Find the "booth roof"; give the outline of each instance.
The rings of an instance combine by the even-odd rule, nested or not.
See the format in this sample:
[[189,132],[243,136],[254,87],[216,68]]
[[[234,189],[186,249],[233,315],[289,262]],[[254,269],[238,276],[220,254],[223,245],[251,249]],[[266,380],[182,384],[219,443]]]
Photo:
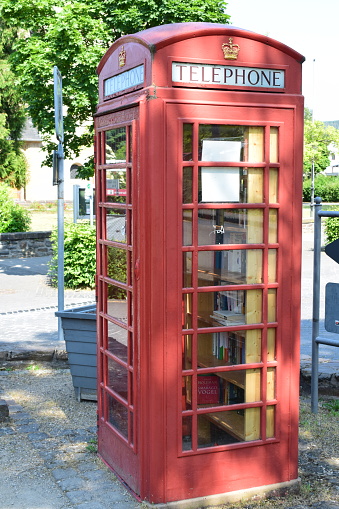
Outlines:
[[102,59],[98,67],[98,74],[111,53],[118,47],[129,42],[135,42],[148,47],[151,53],[155,53],[159,49],[182,40],[210,35],[237,36],[255,40],[276,48],[290,56],[301,64],[305,59],[302,55],[288,46],[272,38],[258,34],[254,32],[231,25],[214,23],[200,22],[187,22],[181,23],[166,24],[154,27],[132,34],[124,36],[116,40]]

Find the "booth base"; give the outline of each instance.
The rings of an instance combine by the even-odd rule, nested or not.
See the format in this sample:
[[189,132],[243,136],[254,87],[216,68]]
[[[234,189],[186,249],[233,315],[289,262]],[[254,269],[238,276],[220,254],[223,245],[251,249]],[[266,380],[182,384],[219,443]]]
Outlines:
[[291,492],[296,493],[300,492],[300,478],[290,481],[257,487],[221,494],[176,501],[167,503],[154,504],[143,501],[144,507],[149,507],[153,509],[196,509],[220,506],[225,504],[229,504],[247,500],[273,497],[282,497]]

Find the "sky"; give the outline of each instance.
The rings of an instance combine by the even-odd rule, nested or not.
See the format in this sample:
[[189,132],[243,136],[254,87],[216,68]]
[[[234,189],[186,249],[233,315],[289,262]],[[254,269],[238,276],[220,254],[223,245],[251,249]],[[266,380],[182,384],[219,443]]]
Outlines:
[[313,110],[314,120],[339,120],[339,0],[226,0],[227,4],[226,13],[231,16],[230,24],[234,26],[255,32],[275,39],[289,46],[304,56],[306,60],[303,64],[303,94],[305,98],[305,106]]

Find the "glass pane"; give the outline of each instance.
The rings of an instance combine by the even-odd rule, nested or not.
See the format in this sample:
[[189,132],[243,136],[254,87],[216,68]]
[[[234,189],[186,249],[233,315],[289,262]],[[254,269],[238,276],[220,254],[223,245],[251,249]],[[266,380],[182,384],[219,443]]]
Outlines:
[[117,357],[118,357],[125,362],[128,362],[128,331],[125,329],[109,321],[108,322],[108,350]]
[[193,168],[191,167],[184,167],[183,170],[183,202],[184,204],[193,202]]
[[[240,370],[236,371],[224,372],[216,374],[210,374],[198,375],[197,382],[197,404],[200,409],[208,406],[216,406],[235,405],[258,401],[260,400],[260,374],[259,370]],[[253,381],[257,389],[253,391]],[[256,378],[254,381],[254,373]]]
[[192,245],[192,222],[193,218],[191,210],[184,210],[183,213],[183,245],[186,246]]
[[108,410],[109,408],[108,422],[113,426],[128,440],[128,412],[127,408],[110,395],[107,395],[108,399]]
[[192,294],[184,294],[183,297],[183,329],[188,329],[192,328]]
[[127,324],[128,316],[128,304],[127,300],[128,292],[114,285],[108,284],[107,287],[107,314],[113,318]]
[[198,293],[198,327],[211,327],[230,326],[261,323],[262,319],[262,290],[236,290],[232,291],[225,291]]
[[276,168],[271,168],[269,172],[269,203],[274,204],[274,203],[278,203],[278,169]]
[[129,144],[129,148],[128,161],[131,162],[132,162],[133,150],[132,152],[133,146],[132,130],[132,126],[130,124],[127,128],[128,130]]
[[183,451],[191,450],[192,448],[192,417],[190,416],[183,416],[182,421],[182,447]]
[[192,252],[184,252],[183,255],[183,287],[191,287],[192,285]]
[[271,283],[277,282],[277,250],[275,249],[269,249],[268,252],[268,282]]
[[274,432],[275,426],[274,424],[275,420],[275,406],[268,406],[266,409],[266,437],[269,438],[273,438],[275,434]]
[[225,244],[235,244],[262,243],[263,239],[263,211],[259,209],[201,209],[198,213],[198,241],[199,245]]
[[115,280],[123,283],[127,283],[127,251],[119,248],[110,246],[106,246],[107,250],[107,276]]
[[217,202],[234,203],[238,202],[243,203],[263,203],[263,168],[257,168],[221,167],[200,167],[198,175],[198,192],[199,202],[208,202],[213,203]]
[[276,369],[274,368],[267,368],[267,400],[271,400],[275,399],[275,383]]
[[126,202],[127,186],[127,176],[126,169],[120,170],[112,170],[106,169],[106,193],[108,202],[124,203]]
[[198,255],[198,286],[214,286],[234,284],[255,284],[262,283],[262,250],[225,250],[223,251],[201,251]]
[[183,359],[182,368],[183,370],[192,368],[192,336],[190,335],[187,335],[183,336]]
[[276,320],[276,306],[277,290],[275,289],[268,289],[268,303],[267,310],[268,308],[267,314],[267,318],[268,322],[275,322]]
[[198,447],[201,448],[211,447],[239,442],[260,439],[260,408],[251,408],[244,410],[235,410],[218,412],[214,412],[202,415],[198,415]]
[[210,124],[199,125],[199,160],[204,161],[236,162],[245,161],[259,162],[263,161],[264,145],[264,127],[257,127]]
[[115,392],[127,401],[128,397],[128,381],[127,372],[126,368],[122,366],[118,363],[112,359],[108,357],[107,359],[108,363],[108,386]]
[[190,410],[192,407],[192,377],[190,376],[186,376],[182,378],[182,410]]
[[106,131],[105,149],[106,156],[105,160],[106,164],[118,163],[122,163],[126,162],[126,127],[122,127]]
[[270,162],[273,163],[277,163],[279,162],[278,155],[278,127],[271,127],[270,130]]
[[267,331],[267,360],[268,362],[273,361],[276,359],[275,350],[276,340],[275,342],[276,333],[276,329],[270,327]]
[[126,232],[126,211],[119,209],[106,209],[106,239],[112,241],[117,242],[126,243],[127,239]]
[[277,227],[278,221],[277,222],[278,217],[278,213],[277,209],[270,209],[269,212],[269,240],[268,238],[269,243],[277,243],[278,241]]
[[193,158],[193,124],[183,124],[183,160],[186,161],[191,161]]
[[262,203],[264,200],[263,190],[264,186],[264,173],[262,168],[247,168],[247,178],[244,183],[246,185],[245,189],[246,193],[245,194],[246,200],[243,202],[254,203]]
[[249,330],[251,331],[223,332],[210,333],[202,334],[198,334],[198,368],[203,368],[250,363],[261,361],[261,330]]

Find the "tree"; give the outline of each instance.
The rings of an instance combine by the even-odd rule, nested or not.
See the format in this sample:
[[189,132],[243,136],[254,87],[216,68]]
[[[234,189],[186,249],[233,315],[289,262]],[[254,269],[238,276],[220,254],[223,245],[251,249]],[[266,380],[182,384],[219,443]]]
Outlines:
[[0,21],[0,181],[5,182],[10,185],[19,189],[25,185],[27,176],[27,167],[24,155],[21,150],[21,145],[20,136],[26,120],[26,112],[19,93],[17,89],[17,81],[10,67],[9,59],[16,36],[16,32],[6,27],[2,21]]
[[322,122],[312,120],[312,115],[306,107],[305,112],[304,145],[304,177],[308,179],[311,175],[313,163],[314,165],[314,173],[316,174],[325,170],[330,164],[331,145],[335,147],[339,147],[339,130],[331,126],[327,126]]
[[[91,146],[93,142],[93,124],[92,119],[97,102],[97,81],[96,68],[102,56],[116,39],[125,34],[132,33],[162,24],[191,21],[199,21],[227,23],[229,16],[225,14],[225,3],[221,0],[191,0],[188,4],[182,0],[90,0],[69,2],[65,0],[0,0],[0,14],[7,24],[20,32],[21,36],[17,41],[11,61],[14,70],[19,80],[20,91],[28,106],[30,116],[44,139],[46,148],[50,154],[55,147],[52,143],[54,125],[52,67],[57,65],[63,77],[63,99],[67,114],[64,121],[65,155],[71,157],[78,154],[82,147]],[[90,164],[82,170],[82,177],[88,176],[94,171]],[[86,130],[79,131],[79,126],[87,126]]]

